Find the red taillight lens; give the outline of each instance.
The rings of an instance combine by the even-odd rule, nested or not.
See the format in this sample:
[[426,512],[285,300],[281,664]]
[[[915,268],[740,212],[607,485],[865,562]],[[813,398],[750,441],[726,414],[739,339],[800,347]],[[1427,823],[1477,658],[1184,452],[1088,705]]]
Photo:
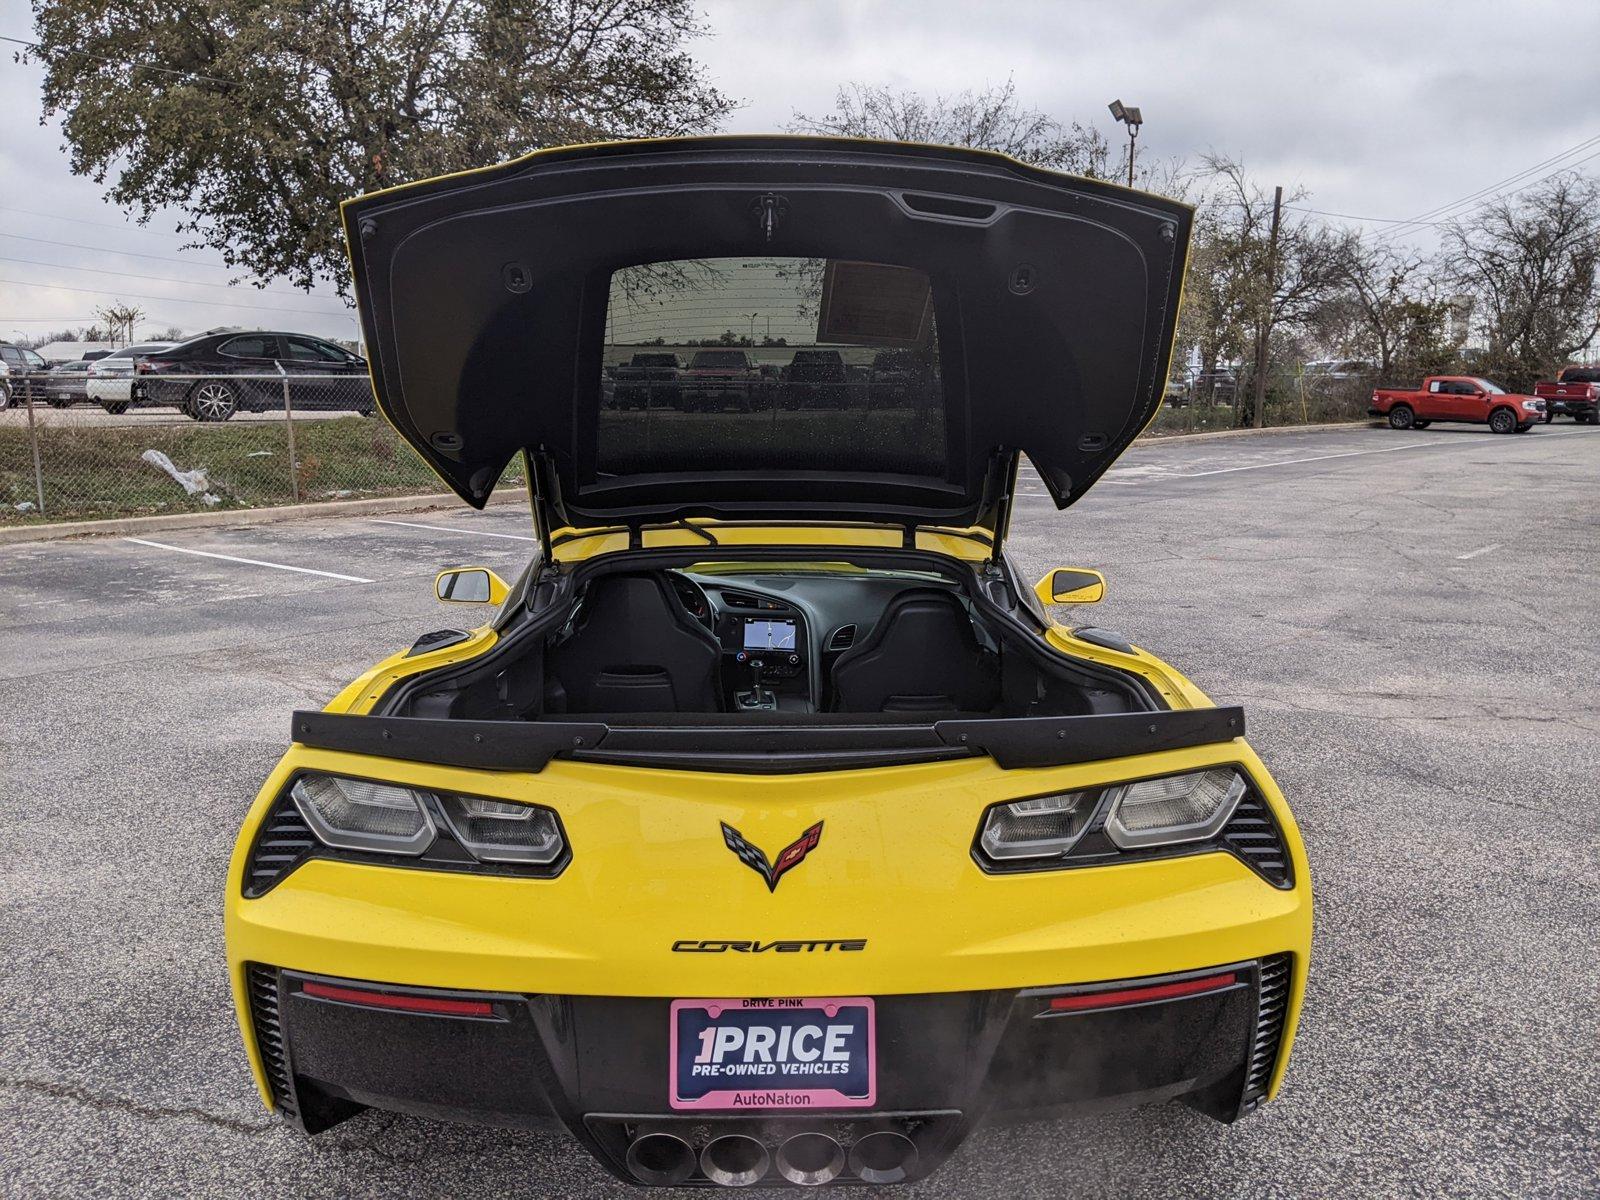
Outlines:
[[489,1017],[494,1015],[493,1006],[488,1002],[411,994],[382,992],[306,981],[301,985],[300,992],[311,997],[381,1009],[463,1017]]
[[1238,983],[1237,973],[1229,972],[1222,974],[1147,986],[1058,996],[1050,998],[1049,1006],[1052,1011],[1083,1011],[1124,1006],[1162,1000],[1173,999],[1220,990]]

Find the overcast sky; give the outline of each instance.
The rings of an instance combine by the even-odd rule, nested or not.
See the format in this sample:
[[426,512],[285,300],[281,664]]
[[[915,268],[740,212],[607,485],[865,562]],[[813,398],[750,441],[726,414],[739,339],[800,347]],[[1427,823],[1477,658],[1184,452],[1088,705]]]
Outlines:
[[[1015,79],[1021,99],[1060,118],[1097,123],[1114,141],[1120,133],[1104,107],[1113,97],[1143,107],[1140,155],[1193,157],[1211,148],[1241,158],[1263,183],[1308,188],[1314,208],[1366,217],[1408,219],[1597,139],[1529,179],[1569,162],[1600,174],[1600,96],[1593,50],[1600,45],[1600,4],[1593,0],[1336,0],[1124,0],[1114,3],[917,0],[907,3],[714,0],[703,7],[713,34],[695,47],[717,85],[745,103],[726,125],[729,131],[780,130],[794,111],[825,112],[839,83],[859,81],[950,93]],[[151,326],[273,325],[350,338],[355,324],[332,291],[307,295],[281,284],[266,292],[234,287],[213,253],[180,250],[170,220],[139,229],[100,199],[101,187],[70,174],[56,125],[37,126],[39,69],[15,64],[6,50],[0,67],[0,338],[91,320],[92,308],[122,296],[145,307]],[[0,36],[31,37],[27,0],[0,0]]]

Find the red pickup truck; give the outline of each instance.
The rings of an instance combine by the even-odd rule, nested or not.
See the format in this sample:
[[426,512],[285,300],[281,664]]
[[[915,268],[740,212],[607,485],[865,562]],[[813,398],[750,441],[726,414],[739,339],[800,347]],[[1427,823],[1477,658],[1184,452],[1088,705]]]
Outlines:
[[1368,415],[1387,418],[1389,425],[1396,429],[1425,428],[1434,421],[1486,423],[1494,433],[1526,432],[1532,425],[1545,419],[1545,402],[1535,397],[1507,393],[1493,383],[1478,377],[1458,376],[1429,376],[1419,390],[1377,389],[1372,394]]
[[1535,384],[1534,395],[1545,400],[1548,420],[1557,415],[1571,415],[1577,423],[1600,424],[1600,366],[1568,366],[1563,369],[1554,381],[1541,381]]

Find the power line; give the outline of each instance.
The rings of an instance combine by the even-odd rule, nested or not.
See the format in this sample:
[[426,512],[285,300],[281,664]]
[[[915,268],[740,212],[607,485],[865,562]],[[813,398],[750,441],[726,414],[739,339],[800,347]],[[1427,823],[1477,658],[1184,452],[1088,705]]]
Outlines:
[[[174,256],[150,254],[89,245],[0,232],[0,237],[115,255],[172,262],[206,268],[226,270],[232,269],[221,263],[199,262]],[[297,294],[281,288],[266,287],[254,289],[259,292],[277,294]],[[95,268],[78,267],[70,264],[58,264],[68,269],[91,270]],[[1,261],[31,262],[32,260],[9,259]],[[226,285],[206,284],[195,281],[201,286],[222,286]],[[164,278],[156,275],[148,278]]]
[[[1508,195],[1514,195],[1562,171],[1572,169],[1600,155],[1596,152],[1576,161],[1563,163],[1544,175],[1528,181],[1526,177],[1543,168],[1559,162],[1600,142],[1600,135],[1594,135],[1567,149],[1542,161],[1458,199],[1436,207],[1418,215],[1409,222],[1398,224],[1379,235],[1380,240],[1391,240],[1412,226],[1427,223],[1429,218],[1435,218],[1454,212],[1453,219],[1464,212]],[[1501,195],[1488,195],[1513,182],[1520,185]]]
[[151,229],[139,224],[115,224],[62,215],[0,205],[0,211],[4,211],[37,217],[88,225],[126,232],[136,232],[176,240],[185,240],[186,235]]
[[[0,262],[5,262],[23,265],[36,265],[53,269],[62,269],[120,277],[157,281],[178,283],[185,286],[199,286],[233,291],[237,294],[239,290],[232,285],[180,279],[173,277],[154,275],[141,272],[127,272],[100,268],[76,266],[43,261],[0,256]],[[333,313],[330,309],[327,315],[344,315]],[[314,310],[296,310],[309,312]]]
[[[110,296],[116,298],[141,299],[164,303],[178,303],[243,308],[258,311],[286,312],[301,316],[336,317],[348,319],[354,316],[354,310],[342,312],[308,310],[269,305],[254,305],[215,300],[197,300],[174,296],[131,293],[101,289],[91,289],[4,278],[0,278],[0,284],[72,292],[82,294]],[[53,318],[60,321],[68,318]]]
[[1288,205],[1283,205],[1284,210],[1288,211],[1363,222],[1398,224],[1420,224],[1433,225],[1442,223],[1430,222],[1418,222],[1413,219],[1363,216]]
[[74,49],[51,49],[35,41],[0,35],[0,41],[26,46],[47,54],[62,54],[90,59],[107,64],[152,71],[175,76],[184,76],[221,84],[231,87],[239,85],[239,81],[221,78],[193,70],[167,67],[156,64],[114,58]]

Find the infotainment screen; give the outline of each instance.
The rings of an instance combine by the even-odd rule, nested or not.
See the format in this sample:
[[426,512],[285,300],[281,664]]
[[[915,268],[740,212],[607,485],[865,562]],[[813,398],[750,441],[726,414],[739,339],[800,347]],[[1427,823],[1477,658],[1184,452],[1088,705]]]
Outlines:
[[746,619],[744,623],[744,648],[748,650],[777,650],[794,651],[796,644],[796,622],[788,620]]

